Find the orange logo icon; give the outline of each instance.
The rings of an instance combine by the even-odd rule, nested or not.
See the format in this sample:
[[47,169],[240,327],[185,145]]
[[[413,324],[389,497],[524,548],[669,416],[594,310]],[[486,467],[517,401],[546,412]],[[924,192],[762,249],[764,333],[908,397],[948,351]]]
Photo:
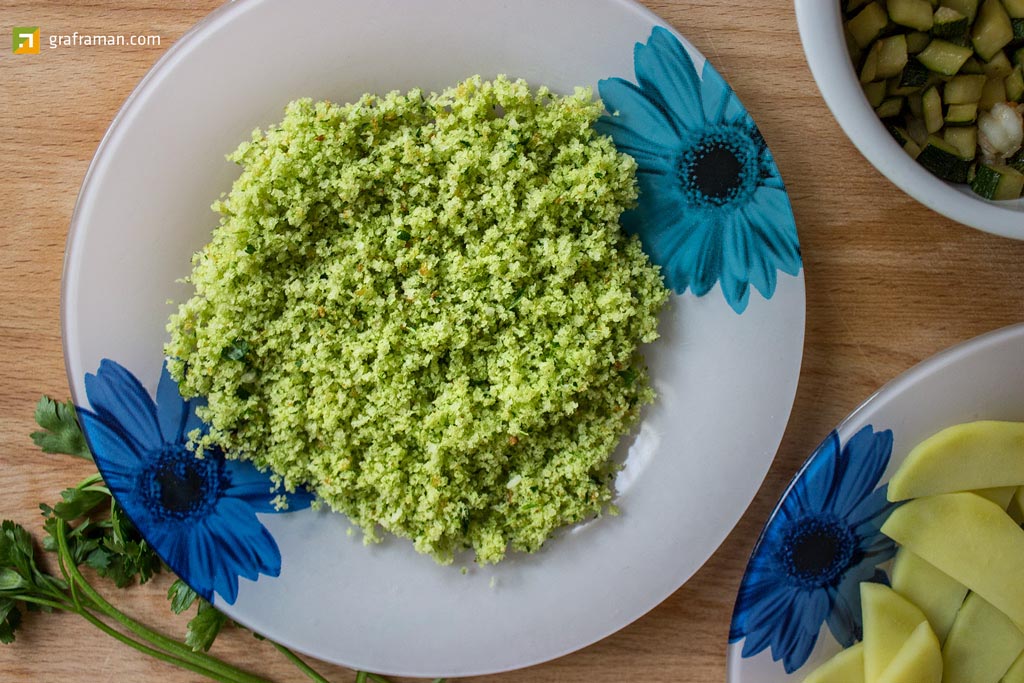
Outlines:
[[12,32],[13,54],[38,54],[40,51],[40,31],[39,27],[14,27]]

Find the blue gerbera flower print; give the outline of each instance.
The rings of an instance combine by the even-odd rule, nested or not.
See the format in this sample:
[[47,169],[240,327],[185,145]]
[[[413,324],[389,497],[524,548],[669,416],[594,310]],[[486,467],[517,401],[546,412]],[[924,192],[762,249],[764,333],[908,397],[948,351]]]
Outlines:
[[702,297],[718,282],[729,305],[739,314],[747,308],[750,285],[770,299],[776,290],[777,271],[797,276],[802,264],[793,213],[777,167],[758,129],[734,93],[708,61],[699,75],[686,50],[670,31],[655,26],[647,43],[635,45],[634,63],[637,85],[617,77],[599,81],[599,92],[607,110],[613,114],[597,121],[596,130],[611,136],[619,150],[634,157],[638,165],[639,200],[637,208],[623,215],[623,228],[639,236],[652,261],[661,266],[667,285],[679,294],[688,289]]
[[[282,560],[277,544],[255,514],[278,512],[278,496],[269,476],[246,462],[225,459],[219,451],[207,451],[201,459],[186,447],[191,431],[207,429],[195,414],[196,400],[183,400],[174,381],[164,367],[154,401],[136,377],[118,363],[104,359],[95,375],[86,374],[85,387],[91,409],[76,408],[102,477],[130,518],[172,570],[208,601],[216,591],[228,604],[236,601],[240,576],[256,581],[258,575],[279,576]],[[302,491],[285,497],[288,511],[309,507],[313,496]]]
[[860,430],[842,447],[835,431],[820,445],[801,473],[797,476],[755,547],[739,591],[730,632],[730,643],[745,639],[741,656],[751,657],[769,647],[774,661],[782,660],[786,673],[793,673],[807,661],[824,622],[843,648],[854,644],[861,636],[860,583],[864,581],[888,582],[884,572],[877,567],[895,554],[895,544],[879,531],[894,506],[886,500],[886,486],[876,487],[890,459],[893,441],[891,430],[875,432],[869,424]]

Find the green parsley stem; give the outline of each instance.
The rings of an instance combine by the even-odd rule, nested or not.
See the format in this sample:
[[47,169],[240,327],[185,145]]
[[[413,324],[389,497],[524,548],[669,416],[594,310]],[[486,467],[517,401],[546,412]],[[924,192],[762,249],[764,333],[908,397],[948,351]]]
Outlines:
[[44,598],[21,595],[17,595],[12,598],[13,600],[26,603],[30,603],[61,610],[68,611],[76,611],[74,606],[66,602],[60,602]]
[[292,663],[309,678],[317,683],[331,683],[311,667],[304,661],[288,648],[280,644],[273,641],[268,641]]
[[[251,675],[210,655],[193,651],[190,647],[144,626],[116,608],[110,603],[91,586],[72,561],[62,562],[68,575],[73,598],[80,605],[77,597],[76,586],[84,593],[100,612],[113,619],[137,636],[179,657],[195,663],[221,675],[228,680],[239,683],[268,683],[266,679]],[[60,555],[64,558],[70,558],[66,534],[68,526],[63,519],[57,518],[56,535]]]
[[391,683],[387,679],[377,674],[369,672],[365,672],[367,677],[370,680],[376,683]]
[[356,676],[355,683],[365,683],[367,679],[367,672],[363,671],[358,671]]
[[244,683],[246,679],[228,675],[224,672],[216,672],[190,660],[177,657],[139,642],[109,626],[86,609],[82,608],[77,612],[85,619],[106,634],[122,643],[156,659],[193,672],[223,683]]

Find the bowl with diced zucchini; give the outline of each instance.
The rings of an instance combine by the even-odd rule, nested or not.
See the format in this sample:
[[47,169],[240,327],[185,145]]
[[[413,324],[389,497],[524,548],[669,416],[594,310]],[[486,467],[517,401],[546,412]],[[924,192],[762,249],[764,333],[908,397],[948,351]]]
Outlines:
[[865,157],[895,184],[923,204],[959,222],[1000,235],[1024,240],[1024,0],[795,0],[800,31],[811,70],[826,101],[841,126]]

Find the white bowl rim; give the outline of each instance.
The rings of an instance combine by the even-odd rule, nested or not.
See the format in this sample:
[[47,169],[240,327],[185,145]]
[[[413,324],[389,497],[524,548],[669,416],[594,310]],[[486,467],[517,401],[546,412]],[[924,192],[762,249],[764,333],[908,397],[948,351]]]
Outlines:
[[862,94],[859,81],[850,64],[843,32],[840,0],[794,0],[799,32],[809,66],[820,91],[833,115],[851,141],[868,161],[900,189],[929,208],[958,222],[986,232],[1014,239],[1024,240],[1024,200],[997,203],[972,196],[959,188],[934,176],[906,154],[887,131]]

